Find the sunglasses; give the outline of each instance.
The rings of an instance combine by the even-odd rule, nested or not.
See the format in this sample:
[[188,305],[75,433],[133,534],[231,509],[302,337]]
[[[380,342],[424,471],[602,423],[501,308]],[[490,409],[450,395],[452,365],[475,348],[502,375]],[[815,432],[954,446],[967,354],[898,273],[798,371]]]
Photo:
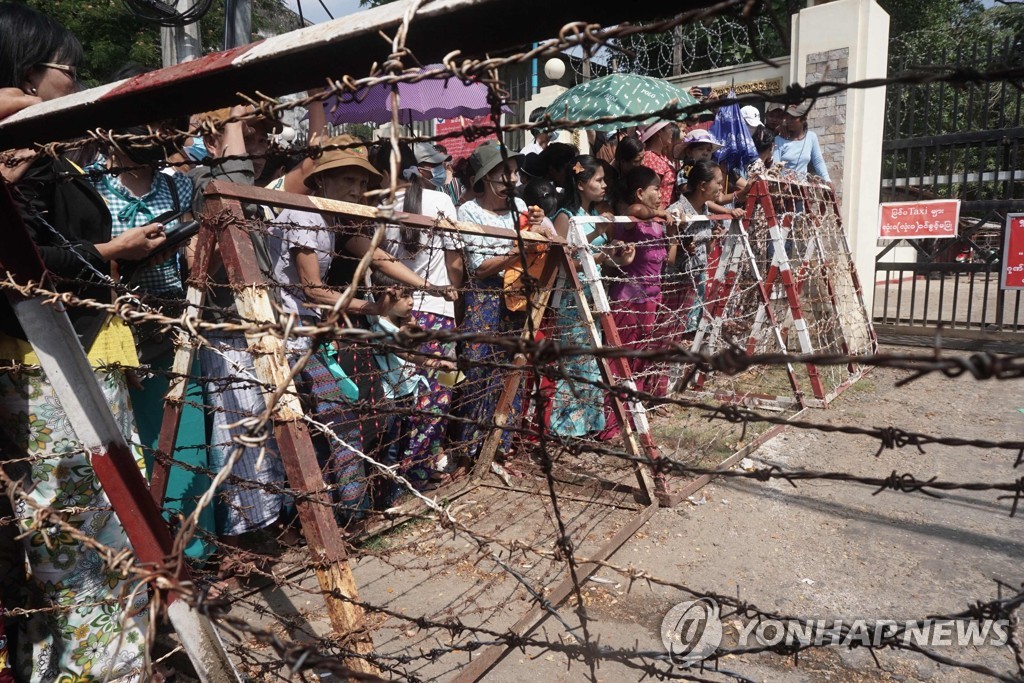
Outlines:
[[77,68],[69,65],[53,63],[39,63],[40,66],[61,71],[68,75],[72,80],[77,81]]

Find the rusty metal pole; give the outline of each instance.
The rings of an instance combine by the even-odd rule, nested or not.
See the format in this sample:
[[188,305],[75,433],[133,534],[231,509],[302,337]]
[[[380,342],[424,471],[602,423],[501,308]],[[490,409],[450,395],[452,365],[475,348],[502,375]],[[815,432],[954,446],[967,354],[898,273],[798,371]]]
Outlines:
[[[296,500],[296,506],[331,623],[336,633],[347,640],[347,645],[356,654],[347,663],[353,670],[374,674],[378,671],[365,657],[373,652],[372,637],[366,627],[364,610],[356,602],[358,598],[356,583],[351,571],[341,530],[337,524],[324,479],[296,391],[290,386],[273,409],[274,433],[290,487],[305,494]],[[241,318],[256,324],[275,321],[277,317],[272,307],[265,279],[258,266],[250,236],[244,229],[244,218],[240,202],[217,195],[217,185],[208,187],[204,219],[227,220],[217,233],[219,251],[235,294],[236,305]],[[277,387],[287,384],[290,372],[283,340],[273,335],[256,333],[246,336],[254,356],[257,379],[266,386]]]
[[[197,350],[195,341],[179,331],[177,335],[175,354],[171,369],[171,377],[165,398],[162,422],[150,482],[150,492],[158,506],[162,507],[170,471],[190,374]],[[213,231],[205,227],[199,233],[194,263],[187,289],[185,319],[198,318],[205,299],[206,288],[205,281],[212,253],[215,247],[215,237]]]

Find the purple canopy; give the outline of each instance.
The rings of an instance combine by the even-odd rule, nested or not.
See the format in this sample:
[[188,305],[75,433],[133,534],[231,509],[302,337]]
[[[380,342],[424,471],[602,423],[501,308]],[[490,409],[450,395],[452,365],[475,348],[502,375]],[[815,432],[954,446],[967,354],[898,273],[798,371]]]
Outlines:
[[[400,113],[399,120],[403,124],[437,118],[474,117],[490,113],[490,106],[487,100],[488,88],[479,82],[467,85],[456,77],[444,79],[427,79],[414,83],[402,83],[398,84]],[[391,85],[378,85],[361,90],[354,94],[330,97],[325,103],[327,119],[331,124],[354,123],[389,123],[392,119]],[[442,65],[428,65],[426,69],[438,68]],[[503,111],[511,111],[505,106]]]

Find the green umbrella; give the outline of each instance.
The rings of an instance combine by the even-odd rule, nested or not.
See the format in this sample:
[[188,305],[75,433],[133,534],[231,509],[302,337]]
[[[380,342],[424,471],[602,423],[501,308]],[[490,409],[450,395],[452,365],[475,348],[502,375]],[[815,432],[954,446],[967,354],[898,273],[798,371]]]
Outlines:
[[[656,112],[676,103],[680,108],[697,104],[697,100],[684,90],[664,80],[633,74],[612,74],[577,85],[560,95],[544,112],[552,119],[584,120],[608,116],[630,116]],[[583,127],[599,131],[610,132],[622,128],[648,124],[658,121],[659,117],[653,117],[629,122],[598,124]]]

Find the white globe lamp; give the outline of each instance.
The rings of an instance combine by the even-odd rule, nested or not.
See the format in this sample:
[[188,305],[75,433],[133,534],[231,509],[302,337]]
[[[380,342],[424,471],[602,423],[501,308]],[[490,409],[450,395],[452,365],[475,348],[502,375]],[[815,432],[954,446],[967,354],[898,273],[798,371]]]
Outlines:
[[560,58],[551,58],[544,64],[544,72],[547,78],[553,82],[559,81],[565,75],[565,64]]

